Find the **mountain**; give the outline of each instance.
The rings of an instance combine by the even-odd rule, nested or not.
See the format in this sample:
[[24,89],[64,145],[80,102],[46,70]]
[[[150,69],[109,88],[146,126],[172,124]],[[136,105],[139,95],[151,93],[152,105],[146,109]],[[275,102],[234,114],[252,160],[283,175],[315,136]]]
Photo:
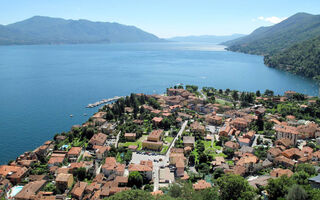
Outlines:
[[320,35],[318,37],[302,42],[291,47],[281,52],[271,55],[265,56],[264,61],[268,66],[280,69],[310,78],[320,80]]
[[315,15],[304,13],[298,13],[279,23],[272,26],[266,27],[261,27],[252,32],[250,35],[246,36],[233,40],[222,43],[224,45],[228,46],[228,50],[241,52],[253,54],[266,55],[275,53],[283,50],[295,44],[315,37],[320,35],[320,15]]
[[4,45],[17,44],[54,44],[69,43],[67,44],[76,43],[107,43],[130,42],[160,42],[165,41],[152,34],[146,32],[134,26],[129,26],[116,23],[102,22],[94,22],[86,20],[67,20],[59,18],[55,18],[39,16],[35,16],[26,20],[4,26],[0,24],[0,44]]
[[246,36],[242,34],[233,34],[231,35],[222,36],[210,35],[192,36],[182,36],[169,38],[168,40],[172,41],[181,42],[202,42],[217,43],[221,43],[226,41],[235,39],[241,37]]

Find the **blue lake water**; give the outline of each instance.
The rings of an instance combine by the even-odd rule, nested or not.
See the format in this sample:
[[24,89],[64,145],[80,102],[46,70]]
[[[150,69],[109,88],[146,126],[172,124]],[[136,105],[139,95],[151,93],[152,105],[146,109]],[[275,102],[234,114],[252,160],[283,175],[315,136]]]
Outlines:
[[[0,46],[0,163],[5,163],[28,150],[32,150],[47,140],[52,138],[55,133],[69,130],[73,124],[81,124],[97,109],[85,109],[86,105],[105,98],[129,94],[133,92],[156,93],[163,93],[166,88],[178,83],[191,84],[226,89],[226,88],[251,91],[271,89],[280,94],[287,90],[293,90],[311,95],[318,95],[318,85],[311,80],[306,79],[277,70],[266,67],[261,56],[256,56],[224,51],[223,47],[212,44],[164,43],[153,44],[147,43],[145,44],[62,45]],[[89,116],[83,116],[85,112]],[[71,113],[74,117],[70,118]]]

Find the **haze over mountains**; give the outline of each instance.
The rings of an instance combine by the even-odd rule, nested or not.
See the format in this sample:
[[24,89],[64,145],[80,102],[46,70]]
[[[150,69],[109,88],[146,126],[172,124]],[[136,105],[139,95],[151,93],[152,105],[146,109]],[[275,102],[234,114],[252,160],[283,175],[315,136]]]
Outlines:
[[94,22],[86,20],[67,20],[59,18],[55,18],[39,16],[35,16],[26,20],[7,25],[6,26],[0,25],[0,45],[23,44],[61,44],[84,43],[106,43],[129,42],[159,42],[165,41],[152,34],[146,32],[134,26],[129,26],[116,23],[102,22]]
[[234,34],[230,35],[225,35],[221,36],[213,35],[209,35],[191,36],[182,36],[169,38],[168,40],[172,41],[183,42],[201,42],[216,43],[220,43],[224,42],[238,38],[245,36],[244,34]]

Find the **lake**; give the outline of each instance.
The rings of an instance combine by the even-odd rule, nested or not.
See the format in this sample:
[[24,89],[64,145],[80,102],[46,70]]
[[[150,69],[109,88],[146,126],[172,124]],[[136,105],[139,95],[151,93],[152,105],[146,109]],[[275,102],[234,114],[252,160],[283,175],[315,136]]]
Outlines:
[[[191,84],[202,86],[210,86],[220,89],[233,89],[251,91],[270,89],[274,90],[276,94],[282,94],[287,90],[293,90],[311,95],[318,95],[318,86],[314,81],[266,67],[263,63],[263,57],[259,56],[223,51],[224,47],[212,44],[172,43],[145,43],[139,44],[42,45],[22,46],[0,46],[0,163],[5,163],[26,151],[32,150],[47,140],[51,139],[55,133],[69,130],[73,124],[81,124],[98,109],[86,109],[86,105],[102,99],[117,96],[127,95],[132,92],[156,93],[162,93],[169,87],[178,83]],[[85,112],[89,116],[84,116]],[[72,119],[69,114],[73,114]]]

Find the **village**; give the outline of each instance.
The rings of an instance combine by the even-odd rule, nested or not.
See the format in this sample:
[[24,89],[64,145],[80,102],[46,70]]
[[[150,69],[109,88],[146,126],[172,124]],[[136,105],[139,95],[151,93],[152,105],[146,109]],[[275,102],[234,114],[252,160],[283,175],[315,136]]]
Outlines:
[[[293,177],[301,171],[308,173],[305,184],[318,191],[320,187],[320,166],[320,136],[319,115],[314,111],[319,108],[320,102],[317,97],[306,96],[292,91],[287,91],[281,96],[276,96],[269,89],[263,94],[259,92],[254,93],[222,90],[206,87],[199,90],[197,86],[176,86],[166,90],[165,94],[157,95],[135,94],[118,99],[114,102],[103,106],[82,125],[74,125],[70,131],[55,135],[53,140],[47,141],[41,146],[32,151],[28,151],[6,165],[0,165],[0,196],[4,199],[27,200],[63,199],[92,200],[104,199],[129,190],[144,190],[154,197],[170,194],[170,187],[176,183],[189,182],[195,192],[219,187],[215,180],[229,174],[244,177],[250,187],[260,199],[273,199],[272,194],[268,188],[271,180],[277,180],[284,176],[288,178]],[[219,191],[223,195],[221,184]]]

